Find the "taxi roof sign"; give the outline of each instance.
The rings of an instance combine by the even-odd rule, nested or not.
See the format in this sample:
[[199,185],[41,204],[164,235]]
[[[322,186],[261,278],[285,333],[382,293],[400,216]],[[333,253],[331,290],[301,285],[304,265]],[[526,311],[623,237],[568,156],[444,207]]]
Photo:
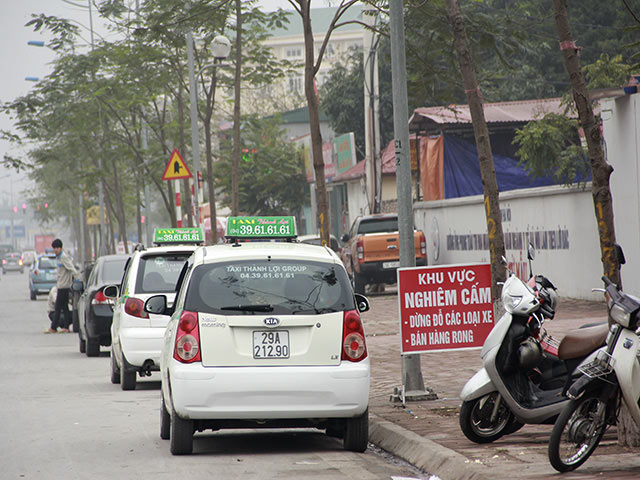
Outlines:
[[229,217],[227,224],[226,237],[239,239],[243,238],[247,239],[252,238],[294,238],[297,236],[296,225],[294,216],[263,216],[259,217]]
[[205,240],[201,229],[196,227],[192,228],[156,228],[154,231],[154,238],[153,243],[158,245],[163,244],[201,244]]

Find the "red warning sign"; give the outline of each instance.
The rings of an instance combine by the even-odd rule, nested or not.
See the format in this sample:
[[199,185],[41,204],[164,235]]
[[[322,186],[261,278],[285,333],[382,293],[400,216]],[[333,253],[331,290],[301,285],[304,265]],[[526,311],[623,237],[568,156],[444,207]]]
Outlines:
[[176,148],[172,153],[161,180],[175,180],[179,179],[192,178],[192,175],[185,162]]
[[472,264],[465,265],[402,268],[397,270],[399,311],[402,342],[401,353],[406,354],[445,350],[480,348],[494,326],[490,264]]

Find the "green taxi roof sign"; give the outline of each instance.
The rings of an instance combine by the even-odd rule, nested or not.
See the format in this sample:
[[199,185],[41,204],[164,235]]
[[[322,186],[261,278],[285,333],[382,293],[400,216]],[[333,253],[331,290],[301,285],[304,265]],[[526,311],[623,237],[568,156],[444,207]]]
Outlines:
[[229,217],[227,223],[226,237],[239,239],[262,238],[295,238],[297,234],[295,220],[295,216],[263,216],[259,217]]
[[196,227],[193,228],[156,228],[154,231],[154,244],[160,245],[165,244],[200,244],[205,240],[201,229]]

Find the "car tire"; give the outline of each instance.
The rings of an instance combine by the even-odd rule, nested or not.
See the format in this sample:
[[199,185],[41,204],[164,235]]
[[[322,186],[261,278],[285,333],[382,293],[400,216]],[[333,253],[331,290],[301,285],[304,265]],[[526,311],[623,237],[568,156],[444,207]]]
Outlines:
[[363,452],[367,449],[368,443],[369,427],[368,408],[363,414],[357,417],[346,419],[344,433],[343,445],[345,450],[357,452]]
[[118,368],[116,359],[115,358],[115,354],[112,349],[110,355],[111,371],[111,375],[110,379],[112,384],[120,384],[121,379],[120,376],[120,368]]
[[73,332],[80,332],[79,319],[78,312],[74,309],[72,313],[72,326]]
[[81,332],[78,333],[79,343],[79,352],[82,353],[86,353],[86,341],[83,339],[82,334]]
[[353,280],[354,286],[354,293],[363,294],[364,296],[366,283],[364,278],[358,274],[354,273],[354,282]]
[[121,389],[124,391],[135,390],[136,386],[136,371],[127,369],[123,358],[121,357],[120,377]]
[[100,355],[100,346],[99,339],[89,337],[87,338],[86,347],[86,355],[89,357],[96,357]]
[[37,299],[37,293],[32,290],[30,290],[30,298],[33,302],[34,301]]
[[167,411],[164,397],[161,393],[161,407],[160,412],[161,416],[160,427],[160,438],[164,440],[170,439],[171,423],[171,418],[170,413]]
[[192,453],[193,449],[193,443],[194,427],[193,420],[184,419],[178,416],[173,407],[170,422],[170,450],[173,455],[187,455]]

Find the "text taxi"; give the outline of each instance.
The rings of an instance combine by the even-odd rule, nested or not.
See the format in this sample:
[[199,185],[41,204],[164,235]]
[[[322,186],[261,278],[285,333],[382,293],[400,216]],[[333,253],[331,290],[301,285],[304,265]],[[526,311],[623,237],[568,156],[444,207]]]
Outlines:
[[233,243],[198,248],[187,262],[174,306],[164,294],[147,299],[144,310],[150,313],[170,313],[161,360],[162,394],[161,419],[161,438],[169,440],[172,454],[192,453],[194,432],[208,429],[239,428],[315,427],[344,440],[344,448],[362,452],[367,448],[370,369],[360,312],[368,310],[369,304],[364,296],[354,295],[344,265],[330,248],[291,242],[295,237],[294,217],[230,217],[226,235]]
[[150,314],[143,310],[144,302],[150,296],[161,293],[166,296],[168,304],[173,303],[177,281],[187,259],[203,240],[202,231],[198,228],[159,228],[154,231],[154,247],[146,248],[138,245],[126,265],[121,285],[109,285],[103,290],[106,297],[117,298],[114,308],[111,330],[112,339],[111,362],[111,383],[120,383],[123,390],[135,390],[137,375],[143,376],[159,370],[160,355],[165,329],[169,319],[167,315]]

